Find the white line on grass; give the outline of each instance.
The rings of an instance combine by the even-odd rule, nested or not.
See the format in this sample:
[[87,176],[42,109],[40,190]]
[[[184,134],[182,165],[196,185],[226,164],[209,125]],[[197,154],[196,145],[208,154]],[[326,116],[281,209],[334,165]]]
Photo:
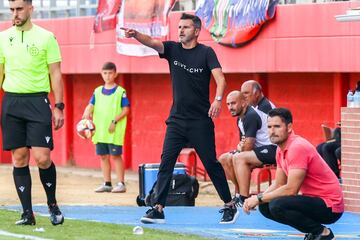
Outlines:
[[50,239],[37,237],[35,236],[19,234],[15,234],[10,232],[5,232],[7,231],[0,230],[0,236],[4,236],[16,238],[22,239],[33,240],[52,240]]

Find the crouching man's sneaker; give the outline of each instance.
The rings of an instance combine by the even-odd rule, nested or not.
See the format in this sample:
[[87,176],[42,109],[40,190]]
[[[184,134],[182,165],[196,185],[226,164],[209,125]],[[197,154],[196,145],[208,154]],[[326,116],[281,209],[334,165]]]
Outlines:
[[56,204],[52,204],[54,205],[49,205],[50,220],[53,225],[56,225],[63,224],[64,221],[64,217],[61,212],[59,208]]
[[21,215],[21,219],[20,220],[15,222],[16,225],[35,225],[36,223],[34,215],[32,212],[25,212]]
[[223,213],[223,215],[219,223],[222,224],[234,224],[237,219],[239,215],[239,211],[237,209],[235,205],[235,203],[233,203],[229,205],[225,204],[224,208],[219,211],[221,213]]
[[149,209],[144,216],[140,219],[142,223],[149,224],[154,223],[163,224],[165,223],[165,219],[164,212],[160,212],[157,207],[152,207],[154,208]]
[[321,235],[312,235],[312,236],[311,240],[330,240],[335,239],[335,237],[331,229],[329,228],[328,228],[330,233],[329,234],[324,236],[320,234]]

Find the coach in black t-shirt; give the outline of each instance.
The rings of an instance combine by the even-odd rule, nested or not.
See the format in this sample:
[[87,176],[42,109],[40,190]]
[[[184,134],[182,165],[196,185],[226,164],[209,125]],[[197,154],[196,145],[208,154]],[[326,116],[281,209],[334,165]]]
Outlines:
[[[221,102],[226,83],[220,64],[212,48],[201,44],[197,41],[201,28],[201,20],[196,16],[184,13],[179,21],[178,30],[179,42],[170,41],[162,42],[149,36],[132,29],[122,28],[125,32],[125,36],[129,38],[133,37],[141,43],[156,50],[161,58],[165,58],[169,64],[172,82],[173,96],[173,103],[169,117],[166,122],[167,126],[160,167],[154,191],[156,196],[154,206],[140,220],[144,223],[166,223],[163,211],[175,163],[181,150],[189,143],[193,146],[200,157],[218,193],[225,204],[222,210],[223,216],[220,223],[234,223],[239,214],[231,197],[223,168],[216,158],[215,145],[214,126],[212,119],[219,115],[221,107]],[[211,105],[209,101],[209,86],[211,73],[217,83],[216,96]]]

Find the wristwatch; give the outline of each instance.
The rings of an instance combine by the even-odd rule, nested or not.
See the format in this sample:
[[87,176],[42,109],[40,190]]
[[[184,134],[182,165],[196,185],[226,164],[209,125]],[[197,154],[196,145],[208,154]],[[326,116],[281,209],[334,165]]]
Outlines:
[[117,123],[117,121],[116,120],[112,120],[111,122],[116,125]]
[[220,101],[222,100],[222,96],[217,96],[216,95],[215,100]]
[[65,105],[63,102],[58,102],[60,103],[56,103],[55,106],[57,108],[62,111],[63,109],[64,111]]
[[258,195],[257,193],[257,198],[259,202],[259,203],[263,203],[262,199],[263,197],[263,193],[259,193]]

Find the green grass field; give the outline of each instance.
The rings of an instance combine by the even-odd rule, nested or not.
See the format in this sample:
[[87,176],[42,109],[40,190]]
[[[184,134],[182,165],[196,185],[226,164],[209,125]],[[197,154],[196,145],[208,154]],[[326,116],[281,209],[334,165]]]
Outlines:
[[[1,231],[3,231],[15,234],[20,234],[34,236],[47,239],[66,240],[90,240],[113,239],[123,239],[130,240],[134,239],[138,240],[157,239],[155,240],[181,239],[192,240],[209,239],[197,236],[180,234],[175,233],[144,228],[144,235],[134,235],[132,232],[133,226],[86,221],[82,221],[65,219],[64,225],[56,226],[52,226],[48,218],[40,216],[36,216],[37,225],[33,226],[16,226],[14,223],[20,218],[20,214],[17,212],[0,209],[0,235],[0,240],[7,240],[20,239],[18,238],[12,238],[8,236],[2,236]],[[35,232],[35,228],[44,228],[45,232]]]

